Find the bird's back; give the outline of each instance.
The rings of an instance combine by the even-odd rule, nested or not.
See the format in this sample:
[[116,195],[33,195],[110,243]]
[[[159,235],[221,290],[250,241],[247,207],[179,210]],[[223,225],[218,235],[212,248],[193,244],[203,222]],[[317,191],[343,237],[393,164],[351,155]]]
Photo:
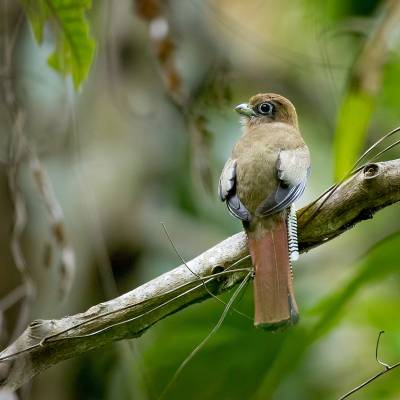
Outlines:
[[237,193],[239,198],[253,216],[256,210],[263,200],[276,191],[278,184],[276,169],[277,158],[280,150],[294,149],[299,147],[304,146],[304,142],[298,130],[290,125],[278,122],[254,127],[246,131],[237,143],[233,151],[233,158],[237,160]]

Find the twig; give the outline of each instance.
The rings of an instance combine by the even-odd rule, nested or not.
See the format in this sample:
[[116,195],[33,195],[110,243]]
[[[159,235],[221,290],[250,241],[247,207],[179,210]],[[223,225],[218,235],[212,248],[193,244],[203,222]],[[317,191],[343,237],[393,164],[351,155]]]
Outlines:
[[[213,181],[210,166],[211,153],[210,146],[213,136],[208,126],[208,120],[203,109],[205,92],[216,107],[220,106],[226,103],[230,96],[230,92],[227,81],[222,77],[226,76],[226,62],[218,62],[219,66],[212,75],[210,70],[205,73],[199,85],[195,88],[184,79],[178,66],[179,62],[177,55],[178,42],[175,34],[168,2],[160,0],[135,0],[135,14],[147,23],[150,42],[159,67],[158,71],[164,85],[164,89],[168,97],[179,113],[186,128],[185,131],[188,135],[189,141],[189,151],[191,168],[194,175],[194,182],[200,182],[209,193],[213,193]],[[220,79],[215,79],[217,70]],[[207,78],[215,74],[212,80]]]
[[[335,192],[339,188],[341,184],[351,177],[353,175],[358,172],[370,163],[378,159],[382,155],[391,149],[400,144],[400,139],[391,144],[386,146],[383,150],[372,156],[372,151],[377,148],[377,146],[385,141],[395,134],[400,132],[400,127],[397,127],[391,131],[383,136],[379,139],[372,145],[357,159],[352,167],[342,179],[338,182],[331,186],[316,199],[301,210],[298,214],[298,219],[302,218],[306,211],[316,203],[323,198],[323,201],[320,202],[318,208],[315,209],[313,213],[308,215],[308,219],[312,219],[315,215],[323,206]],[[371,156],[362,165],[360,164],[362,160],[366,158],[367,156]]]
[[165,396],[169,389],[176,380],[184,368],[190,361],[201,349],[218,329],[220,328],[227,315],[229,310],[240,293],[243,288],[245,287],[251,276],[251,273],[248,273],[244,279],[235,291],[226,305],[223,312],[220,317],[218,321],[212,330],[208,334],[192,351],[181,364],[174,374],[173,376],[164,389],[162,393],[159,398],[159,400],[162,400]]
[[377,363],[378,363],[384,367],[384,369],[367,380],[351,390],[344,395],[339,398],[339,400],[341,400],[345,399],[349,397],[353,394],[357,392],[381,376],[396,368],[400,366],[400,362],[397,363],[391,366],[389,364],[385,363],[378,359],[378,351],[380,340],[381,335],[385,332],[384,331],[380,331],[377,341],[375,355]]
[[376,346],[375,356],[377,363],[381,364],[386,369],[390,369],[390,366],[386,363],[382,362],[378,357],[378,352],[380,340],[381,337],[383,333],[384,335],[384,331],[380,331],[378,337],[377,341]]
[[[11,133],[8,144],[7,175],[10,195],[14,209],[13,224],[10,243],[11,251],[14,263],[19,273],[25,289],[25,297],[20,309],[18,318],[12,336],[12,341],[20,333],[28,321],[31,307],[35,293],[35,287],[29,270],[26,263],[21,244],[21,236],[25,228],[26,222],[26,206],[24,197],[18,185],[18,178],[22,160],[25,154],[26,148],[26,143],[24,134],[25,120],[25,113],[20,107],[16,98],[15,79],[12,75],[13,63],[14,59],[13,55],[17,38],[20,32],[22,18],[20,13],[18,21],[12,32],[6,21],[5,23],[3,57],[3,61],[1,65],[2,76],[1,81],[3,99],[11,126]],[[8,4],[6,0],[3,5],[4,9],[4,21],[8,20],[6,11]]]
[[36,153],[32,147],[29,147],[30,163],[30,167],[33,177],[34,182],[39,193],[46,211],[51,235],[58,248],[60,256],[60,269],[61,277],[59,285],[60,287],[60,296],[63,300],[69,292],[71,288],[75,271],[75,255],[74,250],[68,239],[65,226],[63,211],[56,197],[52,187],[51,181],[47,173],[43,167]]
[[[210,296],[217,300],[219,302],[225,305],[227,305],[227,303],[211,292],[207,286],[205,279],[203,278],[195,272],[191,270],[191,269],[178,250],[169,233],[166,227],[165,223],[161,222],[162,227],[166,236],[172,247],[174,251],[182,263],[184,265],[185,265],[188,270],[201,281],[204,288]],[[233,311],[242,316],[252,321],[253,319],[247,315],[234,308],[232,308]]]

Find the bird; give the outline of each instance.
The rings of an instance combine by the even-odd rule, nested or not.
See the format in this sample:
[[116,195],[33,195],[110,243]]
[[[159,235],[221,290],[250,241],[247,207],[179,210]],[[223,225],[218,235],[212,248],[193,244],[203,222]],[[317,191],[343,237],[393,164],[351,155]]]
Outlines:
[[294,292],[291,260],[298,258],[297,239],[297,223],[295,209],[293,203],[303,194],[310,172],[310,152],[300,132],[297,115],[294,105],[286,98],[276,93],[260,93],[251,97],[248,103],[239,104],[235,109],[241,115],[242,133],[223,169],[219,180],[218,191],[220,199],[225,202],[230,213],[241,221],[247,236],[248,245],[254,269],[253,289],[254,293],[254,326],[271,331],[282,330],[297,323],[299,314]]

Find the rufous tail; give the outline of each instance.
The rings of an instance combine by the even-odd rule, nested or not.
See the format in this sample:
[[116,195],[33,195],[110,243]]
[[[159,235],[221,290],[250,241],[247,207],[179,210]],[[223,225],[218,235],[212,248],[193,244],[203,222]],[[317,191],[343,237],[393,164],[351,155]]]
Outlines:
[[289,257],[288,241],[286,221],[282,217],[282,220],[276,224],[272,230],[266,230],[261,237],[254,238],[249,234],[248,243],[253,265],[255,269],[254,288],[254,293],[255,315],[254,322],[255,326],[269,330],[281,329],[294,324],[298,321],[298,308],[295,299],[292,281],[292,275]]

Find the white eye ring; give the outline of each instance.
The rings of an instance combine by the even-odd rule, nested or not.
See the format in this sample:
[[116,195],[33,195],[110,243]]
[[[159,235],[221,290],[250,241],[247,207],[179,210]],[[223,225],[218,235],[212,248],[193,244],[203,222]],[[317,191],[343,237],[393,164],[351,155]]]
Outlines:
[[257,106],[257,111],[261,114],[266,115],[270,115],[273,113],[274,105],[269,102],[266,102],[262,103]]

